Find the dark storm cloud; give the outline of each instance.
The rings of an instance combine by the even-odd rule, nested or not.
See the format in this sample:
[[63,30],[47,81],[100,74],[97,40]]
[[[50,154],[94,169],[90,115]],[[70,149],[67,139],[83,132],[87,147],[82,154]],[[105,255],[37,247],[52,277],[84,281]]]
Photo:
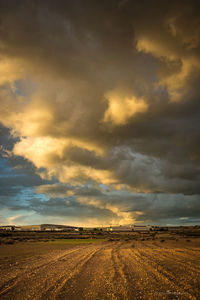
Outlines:
[[[54,209],[56,208],[56,213],[59,214],[59,210],[63,209],[63,214],[67,213],[66,203],[67,199],[70,199],[68,205],[75,207],[82,207],[89,205],[91,212],[94,208],[94,213],[98,213],[100,217],[106,212],[110,211],[111,207],[114,210],[112,216],[113,219],[117,218],[122,221],[125,214],[129,219],[129,221],[133,220],[143,222],[147,224],[179,224],[183,221],[186,223],[195,222],[199,222],[199,218],[200,208],[199,204],[200,198],[198,195],[189,196],[180,194],[144,194],[140,193],[134,194],[127,191],[122,191],[110,190],[104,186],[99,186],[94,183],[89,185],[69,187],[64,184],[45,185],[38,188],[38,192],[47,194],[51,197],[53,197],[51,201],[43,202],[42,206],[35,204],[32,208],[42,212],[39,213],[45,213],[44,207],[48,206],[49,212],[55,213]],[[73,196],[66,198],[66,194],[71,190]],[[54,205],[54,201],[58,201],[58,206]],[[56,194],[59,198],[55,198]]]
[[88,204],[80,204],[82,203],[76,201],[75,199],[69,197],[67,198],[52,198],[47,201],[42,201],[39,199],[33,199],[30,203],[30,208],[34,211],[41,215],[53,216],[76,217],[78,217],[77,216],[85,221],[88,219],[96,219],[97,217],[101,219],[101,221],[107,220],[107,219],[115,217],[115,215],[109,210],[105,208],[106,209],[101,209]]
[[[41,186],[37,191],[53,195],[56,200],[49,201],[49,206],[56,209],[56,202],[62,204],[61,197],[71,193],[82,199],[81,206],[92,204],[96,214],[105,207],[103,198],[110,196],[90,187],[87,195],[86,187],[88,182],[107,185],[109,189],[127,189],[133,193],[131,203],[137,202],[134,193],[153,193],[174,194],[175,198],[181,195],[200,195],[200,156],[199,151],[200,129],[200,90],[199,86],[200,72],[200,18],[198,13],[200,6],[199,1],[174,1],[170,3],[162,1],[58,1],[27,1],[0,1],[0,119],[5,127],[1,130],[2,136],[2,154],[17,171],[18,176],[2,177],[2,190],[6,184],[5,195],[12,194],[14,189]],[[169,212],[173,218],[183,217],[190,197],[184,196],[185,202],[174,207],[177,216],[165,207],[160,212],[152,207],[150,198],[145,203],[150,204],[148,214],[150,219],[156,219],[156,214],[160,214],[164,220]],[[129,218],[119,212],[125,212],[126,195],[122,194],[117,207],[118,218]],[[61,183],[57,185],[47,181],[54,177]],[[80,214],[80,209],[74,207],[71,214]],[[111,207],[114,203],[112,199],[108,209],[114,214]],[[197,215],[192,209],[189,218]],[[163,201],[161,196],[159,203],[155,202],[156,208]],[[43,203],[43,213],[48,205]],[[100,200],[95,204],[95,197]],[[196,200],[195,207],[199,207]],[[147,218],[141,214],[140,218]]]
[[192,223],[199,222],[200,208],[199,204],[200,198],[196,196],[190,197],[185,196],[181,195],[175,196],[169,196],[167,197],[161,196],[156,199],[152,201],[144,201],[144,214],[137,217],[137,220],[140,221],[163,224],[181,224],[184,220],[184,223]]

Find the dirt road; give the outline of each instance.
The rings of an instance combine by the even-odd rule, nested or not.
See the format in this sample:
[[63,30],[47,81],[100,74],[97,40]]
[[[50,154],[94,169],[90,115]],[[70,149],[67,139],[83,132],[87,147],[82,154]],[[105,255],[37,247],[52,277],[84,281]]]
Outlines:
[[87,299],[98,299],[102,300],[107,299],[200,299],[200,249],[191,246],[184,248],[165,246],[158,242],[140,242],[133,241],[129,242],[109,242],[79,246],[60,251],[38,256],[34,256],[19,263],[14,263],[9,266],[3,264],[0,268],[0,299],[15,299],[19,300],[28,299],[68,299],[72,300]]

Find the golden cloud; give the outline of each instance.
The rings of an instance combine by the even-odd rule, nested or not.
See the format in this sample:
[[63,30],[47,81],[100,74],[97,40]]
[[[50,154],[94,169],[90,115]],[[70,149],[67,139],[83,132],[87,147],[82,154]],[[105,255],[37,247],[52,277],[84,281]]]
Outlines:
[[118,181],[113,178],[112,172],[108,170],[98,170],[93,167],[89,166],[85,166],[75,162],[70,161],[70,157],[68,157],[67,150],[74,146],[76,146],[94,151],[94,147],[88,144],[74,140],[64,139],[58,139],[50,137],[39,137],[35,138],[31,137],[29,138],[23,138],[20,142],[16,143],[13,149],[13,154],[16,155],[22,156],[33,163],[38,169],[42,168],[46,168],[46,171],[39,172],[40,176],[44,178],[51,178],[54,176],[58,178],[61,182],[65,182],[70,181],[74,183],[82,183],[88,180],[95,180],[106,184],[115,183]]
[[114,218],[110,220],[110,224],[114,224],[123,225],[131,224],[135,222],[135,220],[133,217],[133,213],[131,212],[124,212],[122,206],[118,205],[118,206],[112,203],[106,203],[101,200],[96,199],[92,199],[87,197],[80,196],[82,197],[77,197],[77,199],[80,203],[84,204],[88,204],[97,208],[104,209],[106,209],[110,211],[117,216]]
[[13,81],[14,81],[20,78],[23,78],[25,73],[25,69],[22,65],[21,61],[19,59],[15,58],[0,57],[0,85],[4,84],[8,82],[11,83],[11,87],[14,89]]
[[106,123],[110,122],[114,125],[123,125],[127,123],[135,114],[140,113],[147,111],[148,106],[142,98],[138,98],[132,95],[128,95],[119,89],[115,89],[117,90],[113,90],[106,93],[105,96],[108,102],[108,108],[105,112],[103,121]]
[[167,88],[170,98],[170,102],[178,102],[182,100],[187,89],[188,85],[188,81],[192,75],[197,71],[200,71],[200,60],[199,55],[195,54],[194,48],[199,46],[199,37],[198,32],[194,27],[194,32],[190,35],[184,33],[181,27],[177,24],[177,20],[178,16],[175,17],[170,17],[166,18],[163,22],[163,31],[151,31],[146,35],[138,33],[136,47],[139,52],[148,53],[152,54],[155,58],[159,59],[158,62],[158,70],[159,68],[159,62],[165,62],[167,70],[167,66],[177,64],[177,63],[181,66],[178,69],[171,73],[167,74],[166,69],[163,73],[159,72],[158,80],[155,85],[156,87],[163,86]]

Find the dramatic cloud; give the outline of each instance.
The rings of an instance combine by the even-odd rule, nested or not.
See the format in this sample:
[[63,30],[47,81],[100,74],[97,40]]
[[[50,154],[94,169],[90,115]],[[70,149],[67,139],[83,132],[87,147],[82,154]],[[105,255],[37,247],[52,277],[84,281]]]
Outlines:
[[[171,3],[160,1],[96,1],[92,0],[74,1],[10,1],[2,0],[0,4],[0,90],[1,152],[2,160],[0,205],[6,212],[7,219],[2,219],[2,223],[9,221],[26,222],[42,222],[43,218],[63,223],[74,223],[99,224],[101,219],[106,223],[126,224],[135,222],[152,223],[198,223],[197,213],[200,206],[200,154],[199,150],[200,130],[200,90],[199,86],[200,74],[200,22],[198,1],[175,1]],[[27,214],[32,214],[28,221]]]
[[130,94],[129,96],[125,93],[119,90],[118,90],[107,93],[106,95],[105,95],[108,100],[109,104],[109,106],[104,116],[104,122],[108,122],[110,121],[116,125],[121,125],[125,124],[135,113],[146,111],[147,107],[147,106],[143,99],[137,99]]

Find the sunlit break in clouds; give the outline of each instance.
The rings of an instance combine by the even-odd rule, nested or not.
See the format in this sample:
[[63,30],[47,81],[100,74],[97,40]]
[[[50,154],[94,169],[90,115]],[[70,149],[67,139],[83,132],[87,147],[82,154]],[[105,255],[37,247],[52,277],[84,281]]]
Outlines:
[[187,225],[200,223],[200,54],[200,1],[137,1],[131,0],[37,1],[19,0],[14,1],[0,0],[0,116],[1,150],[0,165],[0,224],[38,224],[45,223],[68,224],[81,226],[131,224],[135,223],[160,225],[169,224]]

